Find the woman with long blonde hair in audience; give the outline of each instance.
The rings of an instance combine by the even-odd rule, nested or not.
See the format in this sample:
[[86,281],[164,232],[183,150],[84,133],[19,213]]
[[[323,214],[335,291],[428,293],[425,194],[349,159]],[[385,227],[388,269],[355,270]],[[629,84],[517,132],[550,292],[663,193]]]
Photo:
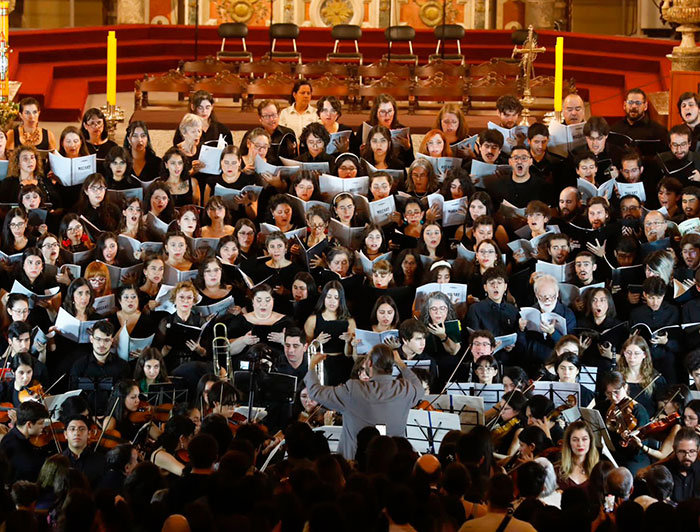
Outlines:
[[586,487],[594,466],[599,462],[599,453],[595,445],[592,431],[586,422],[578,420],[568,426],[564,434],[561,453],[561,460],[558,472],[560,489],[564,489],[572,487]]

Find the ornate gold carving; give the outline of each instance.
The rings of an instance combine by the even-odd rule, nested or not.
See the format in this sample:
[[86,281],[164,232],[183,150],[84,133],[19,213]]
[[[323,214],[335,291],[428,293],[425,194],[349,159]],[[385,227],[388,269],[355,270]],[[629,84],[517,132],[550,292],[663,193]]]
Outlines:
[[351,3],[347,0],[324,0],[321,5],[319,10],[322,22],[328,26],[333,26],[339,24],[346,24],[350,22],[354,14],[354,9]]
[[[416,4],[420,6],[419,13],[419,17],[424,24],[429,27],[434,27],[443,23],[443,7],[442,3],[435,0],[416,0]],[[445,23],[449,24],[454,22],[457,16],[457,12],[452,3],[449,1],[445,7]]]
[[221,20],[225,22],[247,22],[257,15],[261,17],[265,16],[267,12],[267,4],[258,0],[220,0],[217,6],[217,11]]

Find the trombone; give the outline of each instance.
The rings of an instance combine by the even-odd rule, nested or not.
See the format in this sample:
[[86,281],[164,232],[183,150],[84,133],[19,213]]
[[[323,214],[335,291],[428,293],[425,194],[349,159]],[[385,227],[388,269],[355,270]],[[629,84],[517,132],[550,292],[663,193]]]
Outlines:
[[[318,353],[324,354],[323,349],[323,344],[316,339],[314,339],[309,345],[307,352],[307,365],[310,369],[311,365],[311,358]],[[318,379],[321,385],[324,385],[324,361],[322,360],[316,365],[315,370],[317,374]]]
[[[230,380],[232,375],[232,356],[230,352],[230,345],[227,334],[227,328],[225,324],[220,322],[215,324],[213,328],[214,333],[214,337],[212,341],[212,352],[214,372],[217,376]],[[225,357],[226,366],[224,375],[222,376],[221,357]],[[223,327],[223,335],[219,334],[218,330]]]

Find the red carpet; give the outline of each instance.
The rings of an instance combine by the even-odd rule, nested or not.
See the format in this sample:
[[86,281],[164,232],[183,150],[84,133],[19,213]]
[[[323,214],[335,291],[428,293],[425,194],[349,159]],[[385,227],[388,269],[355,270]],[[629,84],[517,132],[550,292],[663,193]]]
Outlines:
[[[194,28],[190,26],[133,26],[79,28],[35,31],[12,30],[11,35],[10,78],[23,82],[19,97],[32,95],[44,103],[42,118],[49,121],[78,121],[88,93],[105,92],[106,53],[106,36],[109,29],[117,30],[118,48],[118,91],[132,91],[135,81],[145,73],[158,73],[176,67],[179,60],[194,58]],[[648,92],[668,90],[670,63],[665,57],[675,45],[674,41],[626,38],[541,31],[538,42],[549,50],[538,56],[535,66],[537,75],[554,75],[554,39],[561,34],[565,39],[565,79],[575,78],[578,86],[588,88],[593,114],[611,117],[622,115],[622,98],[626,89],[639,86]],[[511,56],[510,31],[467,31],[462,48],[470,64],[479,64],[493,57]],[[332,46],[329,29],[302,28],[298,46],[306,62],[323,59]],[[365,29],[360,44],[366,64],[376,61],[386,51],[383,30]],[[214,54],[221,45],[215,27],[200,27],[199,58]],[[257,59],[269,49],[268,28],[251,28],[247,40],[248,48]],[[424,63],[436,47],[432,31],[418,31],[414,49]]]

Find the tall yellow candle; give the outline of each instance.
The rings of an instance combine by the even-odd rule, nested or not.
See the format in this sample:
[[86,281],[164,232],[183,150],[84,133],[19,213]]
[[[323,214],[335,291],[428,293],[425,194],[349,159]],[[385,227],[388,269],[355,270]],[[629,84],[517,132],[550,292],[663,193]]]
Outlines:
[[557,113],[562,111],[563,74],[563,47],[564,49],[563,37],[557,37],[555,48],[555,76],[554,99],[554,109]]
[[109,31],[108,35],[107,58],[107,103],[112,106],[116,105],[116,78],[117,56],[117,41],[114,31]]
[[2,49],[0,49],[0,101],[6,102],[9,98],[9,38],[9,2],[3,0],[0,4],[0,40],[2,43]]

